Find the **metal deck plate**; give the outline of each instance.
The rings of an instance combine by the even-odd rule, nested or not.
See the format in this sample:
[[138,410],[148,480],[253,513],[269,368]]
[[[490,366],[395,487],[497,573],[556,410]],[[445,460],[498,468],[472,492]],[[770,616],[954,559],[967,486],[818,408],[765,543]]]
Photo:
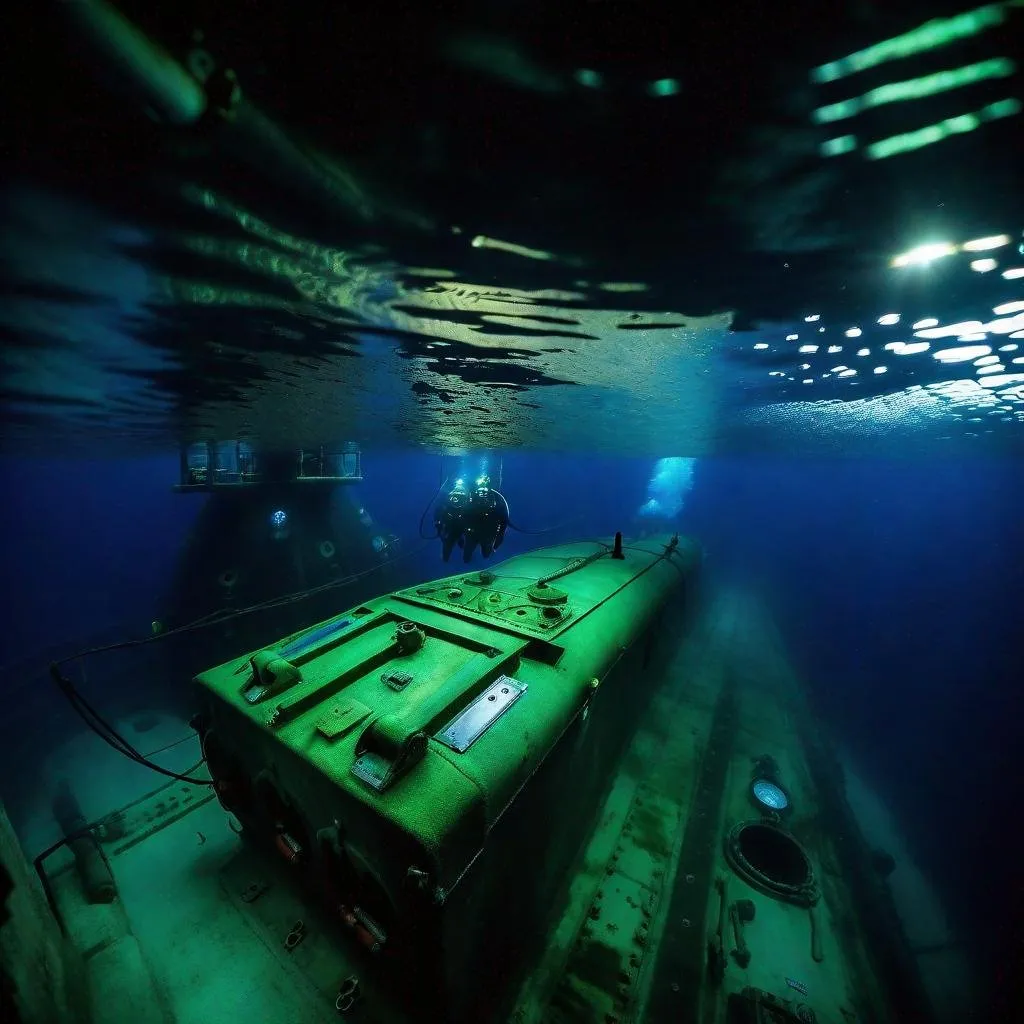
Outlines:
[[464,752],[527,690],[527,685],[503,674],[475,700],[446,725],[434,738],[456,752]]

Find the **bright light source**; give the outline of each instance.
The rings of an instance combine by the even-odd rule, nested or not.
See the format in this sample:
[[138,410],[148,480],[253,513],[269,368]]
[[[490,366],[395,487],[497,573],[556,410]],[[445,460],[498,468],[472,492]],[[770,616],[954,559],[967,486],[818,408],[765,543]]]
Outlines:
[[799,335],[795,334],[791,334],[786,336],[786,341],[794,341],[798,340]]
[[966,321],[940,327],[931,327],[914,332],[919,337],[934,338],[959,336],[980,331],[984,325],[979,321]]
[[842,346],[837,345],[833,345],[828,347],[828,354],[834,354],[838,353],[842,351]]
[[860,357],[864,357],[870,355],[870,349],[866,348],[861,348],[863,349],[858,350],[856,354]]
[[917,330],[939,326],[939,320],[935,318],[926,318],[917,322],[913,325],[913,329]]
[[756,802],[766,809],[777,811],[785,810],[789,804],[788,796],[777,784],[765,779],[758,779],[753,782],[751,791]]
[[946,242],[941,242],[922,245],[894,257],[891,262],[892,267],[902,267],[912,265],[926,265],[939,258],[955,254],[957,250],[956,246]]
[[839,374],[840,377],[849,377],[857,374],[857,371],[854,369],[848,369],[850,368],[842,370]]
[[1010,235],[1004,235],[992,236],[973,240],[963,243],[962,249],[971,252],[983,251],[1003,246],[1008,244],[1012,241]]
[[930,342],[916,342],[914,343],[905,343],[897,352],[898,355],[904,356],[923,353],[929,350]]
[[814,381],[810,378],[806,378],[808,379],[803,379],[802,382],[804,384],[810,384]]
[[814,322],[820,320],[820,314],[814,314],[812,315],[805,316],[804,320],[809,323]]
[[976,345],[941,350],[934,352],[934,358],[944,363],[954,363],[971,361],[977,358],[991,353],[991,347],[982,345]]
[[885,351],[899,352],[902,350],[906,343],[901,341],[888,343],[884,347]]
[[818,328],[818,333],[824,333],[825,331],[825,327],[823,326]]
[[1000,359],[998,356],[994,355],[988,355],[975,360],[974,365],[977,366],[984,366],[999,363]]
[[881,325],[893,325],[899,322],[900,318],[900,314],[896,313],[888,313],[878,318],[877,323]]
[[1019,346],[1015,344],[1009,344],[1000,346],[999,351],[1004,352],[1009,352],[1016,351]]
[[1002,278],[1009,280],[1024,278],[1024,268],[1010,268],[1002,272]]
[[985,258],[983,259],[973,260],[970,264],[971,269],[980,273],[985,273],[994,270],[998,265],[996,260],[991,258]]
[[818,352],[819,346],[815,345],[801,345],[798,350],[801,353],[812,354]]
[[887,372],[887,367],[883,366],[878,366],[873,369],[874,374],[882,374]]
[[996,363],[996,364],[980,367],[976,370],[976,374],[979,376],[992,373],[1000,373],[1005,371],[1005,366],[1001,363]]
[[1008,384],[1013,384],[1024,381],[1024,374],[1020,373],[1014,374],[1007,374],[989,377],[980,382],[983,387],[988,388],[1002,387]]
[[977,341],[985,341],[988,335],[984,332],[972,332],[959,336],[957,340],[962,342]]
[[764,343],[757,343],[753,346],[755,350],[763,350],[769,348],[768,344]]
[[862,329],[855,327],[849,329],[845,331],[845,335],[850,338],[854,338],[862,336]]
[[287,514],[283,509],[278,509],[271,514],[270,519],[272,526],[279,529],[285,526],[288,518]]
[[1010,314],[1024,310],[1024,301],[1015,301],[1002,304],[993,308],[993,313],[1000,316]]

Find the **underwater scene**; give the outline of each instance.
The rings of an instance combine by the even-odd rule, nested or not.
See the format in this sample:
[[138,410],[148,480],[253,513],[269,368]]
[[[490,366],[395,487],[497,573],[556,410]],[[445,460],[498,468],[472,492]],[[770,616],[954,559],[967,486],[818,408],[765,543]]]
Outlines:
[[725,2],[702,8],[646,1],[445,0],[378,5],[39,0],[8,25],[0,189],[1,541],[6,581],[0,723],[0,1018],[30,1024],[420,1024],[950,1024],[1024,1020],[1024,885],[1020,866],[1024,452],[1024,2]]

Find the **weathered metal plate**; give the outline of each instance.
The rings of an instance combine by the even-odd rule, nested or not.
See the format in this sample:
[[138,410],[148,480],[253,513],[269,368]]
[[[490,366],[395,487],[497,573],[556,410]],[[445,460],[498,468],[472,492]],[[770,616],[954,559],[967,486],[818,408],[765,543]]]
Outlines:
[[456,752],[465,752],[527,689],[527,685],[503,674],[475,700],[446,725],[434,738]]

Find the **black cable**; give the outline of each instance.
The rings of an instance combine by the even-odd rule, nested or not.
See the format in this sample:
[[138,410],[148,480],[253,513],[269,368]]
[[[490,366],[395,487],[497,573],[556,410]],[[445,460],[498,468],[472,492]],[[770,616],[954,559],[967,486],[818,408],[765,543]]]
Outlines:
[[214,785],[213,780],[196,780],[185,774],[174,772],[157,765],[143,756],[133,747],[107,722],[103,719],[75,689],[70,680],[62,675],[56,663],[51,666],[51,674],[60,689],[68,699],[70,704],[90,729],[113,749],[137,763],[169,778],[195,785]]
[[424,521],[428,513],[447,482],[448,478],[446,476],[441,482],[426,506],[420,518],[418,531],[421,539],[426,540],[435,540],[439,534],[435,533],[433,536],[428,535],[424,535],[423,530]]

